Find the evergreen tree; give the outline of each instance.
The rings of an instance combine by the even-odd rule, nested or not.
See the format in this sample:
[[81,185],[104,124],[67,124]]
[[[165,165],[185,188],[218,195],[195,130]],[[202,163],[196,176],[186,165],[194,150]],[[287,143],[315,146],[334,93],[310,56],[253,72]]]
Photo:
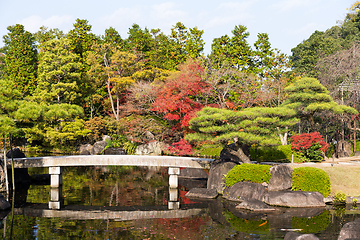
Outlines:
[[24,95],[31,95],[35,89],[37,84],[36,80],[37,60],[37,52],[35,46],[35,40],[32,34],[24,29],[24,25],[17,24],[14,26],[10,26],[6,29],[8,29],[9,33],[3,37],[5,45],[5,71],[9,79],[14,82],[16,88]]
[[[269,108],[260,107],[248,108],[241,111],[237,111],[207,107],[197,113],[197,117],[190,120],[190,128],[195,132],[186,135],[185,139],[189,141],[204,141],[219,142],[225,145],[233,141],[238,144],[238,143],[250,145],[276,145],[280,144],[279,134],[286,132],[288,127],[292,126],[298,122],[298,119],[294,117],[296,113],[293,109],[283,107]],[[250,162],[240,150],[240,159],[242,158],[244,162]]]
[[81,75],[80,71],[82,64],[78,62],[78,56],[70,51],[70,40],[63,38],[59,40],[55,39],[47,41],[43,46],[40,59],[39,70],[39,83],[34,95],[34,98],[39,102],[44,102],[48,104],[57,103],[73,103],[75,99],[81,96],[77,82],[79,82]]
[[345,113],[350,114],[356,114],[358,113],[354,108],[343,105],[339,105],[335,102],[334,102],[326,88],[315,78],[308,78],[304,77],[285,88],[285,90],[289,95],[287,99],[282,106],[293,109],[297,112],[298,117],[305,119],[309,122],[310,128],[313,130],[317,130],[318,128],[315,123],[314,117],[315,113],[326,112],[324,111],[331,112],[337,114],[341,114]]

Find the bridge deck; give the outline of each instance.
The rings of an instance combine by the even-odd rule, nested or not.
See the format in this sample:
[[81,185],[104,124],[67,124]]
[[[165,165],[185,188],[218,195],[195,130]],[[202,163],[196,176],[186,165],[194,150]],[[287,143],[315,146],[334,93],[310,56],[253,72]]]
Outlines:
[[[87,166],[103,166],[107,165],[128,166],[149,166],[172,167],[198,168],[209,169],[212,159],[185,157],[163,156],[155,156],[133,155],[76,155],[72,156],[63,156],[43,157],[21,158],[14,159],[14,167],[17,168],[46,167],[52,167]],[[10,161],[8,158],[8,165],[10,168]]]

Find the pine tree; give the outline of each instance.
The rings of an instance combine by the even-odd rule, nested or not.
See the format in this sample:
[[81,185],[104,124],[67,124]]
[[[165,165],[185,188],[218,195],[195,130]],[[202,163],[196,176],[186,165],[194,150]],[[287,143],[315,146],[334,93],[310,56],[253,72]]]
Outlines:
[[[195,132],[190,134],[186,135],[185,139],[189,141],[210,141],[214,143],[218,142],[226,145],[230,142],[234,141],[236,143],[251,145],[276,145],[280,144],[278,135],[287,131],[287,127],[291,127],[297,123],[298,119],[294,117],[296,113],[294,110],[282,107],[270,108],[260,107],[248,108],[241,111],[237,111],[207,107],[197,113],[197,117],[190,120],[190,128]],[[243,162],[251,162],[242,152],[240,147],[240,154],[239,158],[243,160]]]
[[16,26],[10,26],[6,29],[8,29],[9,33],[3,37],[6,49],[5,55],[5,71],[9,79],[15,83],[15,87],[24,95],[31,95],[35,89],[36,85],[37,53],[35,46],[35,40],[33,36],[30,32],[24,30],[24,26],[19,24],[14,25]]
[[303,118],[307,120],[312,130],[317,130],[318,127],[316,126],[314,117],[315,113],[318,113],[326,111],[331,112],[335,114],[341,114],[345,113],[350,114],[355,114],[359,113],[353,108],[348,106],[343,105],[339,105],[332,99],[327,90],[317,79],[313,78],[309,78],[305,77],[300,79],[284,89],[289,95],[286,101],[281,105],[284,107],[290,108],[296,111],[299,118]]

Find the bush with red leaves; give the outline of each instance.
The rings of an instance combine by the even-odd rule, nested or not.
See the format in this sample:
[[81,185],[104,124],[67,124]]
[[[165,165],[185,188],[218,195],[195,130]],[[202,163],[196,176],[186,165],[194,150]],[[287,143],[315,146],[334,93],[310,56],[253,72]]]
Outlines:
[[323,157],[323,153],[326,151],[329,146],[326,142],[324,142],[323,138],[320,133],[316,132],[311,132],[313,133],[304,133],[299,135],[295,135],[291,137],[291,148],[297,152],[302,154],[305,158],[309,160],[313,160],[317,161],[322,159]]

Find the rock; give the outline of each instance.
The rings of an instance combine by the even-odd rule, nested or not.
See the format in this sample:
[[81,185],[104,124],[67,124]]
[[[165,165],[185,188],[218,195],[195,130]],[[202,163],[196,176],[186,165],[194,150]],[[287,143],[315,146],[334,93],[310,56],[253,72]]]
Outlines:
[[337,158],[344,157],[350,157],[350,156],[352,153],[352,148],[351,144],[344,140],[342,140],[337,142],[335,150],[335,154]]
[[269,181],[268,187],[268,191],[280,191],[290,189],[292,186],[292,172],[293,172],[292,168],[287,165],[276,165],[270,168],[271,179]]
[[351,222],[346,223],[341,229],[338,239],[338,240],[351,239],[360,239],[360,218],[357,219]]
[[126,155],[126,153],[124,149],[120,148],[108,148],[104,151],[104,155]]
[[[15,184],[21,184],[19,185],[21,188],[21,185],[26,185],[31,183],[31,179],[28,173],[28,169],[26,168],[16,168],[14,169],[15,179]],[[24,158],[26,157],[24,153],[18,148],[14,148],[13,151],[13,158]],[[6,154],[7,159],[10,159],[11,157],[11,151],[9,150]],[[12,178],[12,176],[11,171],[8,171],[8,178],[10,182]]]
[[319,240],[319,238],[318,238],[313,234],[302,234],[295,232],[289,232],[285,235],[284,240]]
[[224,177],[234,166],[238,165],[238,163],[230,162],[224,162],[213,165],[212,163],[210,170],[208,178],[207,187],[209,189],[216,189],[218,193],[222,194],[225,187],[225,177]]
[[346,199],[346,203],[348,204],[352,204],[357,203],[355,204],[360,204],[360,196],[356,197],[349,197],[349,195]]
[[154,134],[153,134],[149,131],[145,131],[144,133],[145,139],[149,141],[154,140],[155,140],[155,138]]
[[271,211],[275,211],[275,208],[272,207],[259,200],[251,198],[252,199],[245,199],[243,202],[236,206],[236,209],[245,209],[253,211],[260,211],[264,212]]
[[184,169],[180,169],[180,172],[179,177],[184,178],[189,178],[202,179],[206,179],[209,177],[203,169],[189,168],[182,168]]
[[[26,157],[24,153],[18,148],[14,148],[12,154],[14,159],[15,158],[24,158]],[[9,150],[6,154],[7,159],[10,159],[11,157],[11,151]]]
[[11,207],[10,203],[6,200],[2,194],[0,194],[0,210],[5,210],[11,208]]
[[82,145],[81,145],[79,149],[80,155],[91,155],[90,151],[91,152],[92,145],[90,144],[84,144]]
[[97,155],[101,153],[107,145],[107,142],[105,141],[98,141],[97,143],[96,141],[90,151],[90,154],[93,155]]
[[212,163],[215,165],[222,162],[233,162],[237,164],[246,163],[251,163],[251,162],[249,158],[249,148],[247,145],[238,142],[225,146],[220,153],[219,159],[216,160]]
[[325,198],[324,199],[324,203],[327,204],[333,204],[334,202],[334,197],[330,196],[329,196]]
[[207,179],[193,178],[180,178],[179,176],[178,181],[179,186],[184,187],[187,189],[198,188],[206,188],[207,186]]
[[110,136],[106,135],[103,135],[102,140],[103,141],[107,141],[105,142],[110,141],[112,140]]
[[317,192],[290,191],[272,191],[274,192],[269,192],[264,195],[263,201],[268,204],[271,205],[275,206],[292,207],[324,207],[325,205],[324,201],[322,200],[324,199],[322,194]]
[[213,199],[217,197],[218,195],[217,191],[215,189],[199,188],[194,188],[185,194],[185,197],[192,198],[198,198]]
[[149,142],[148,144],[144,144],[137,146],[136,151],[136,155],[153,155],[158,156],[156,155],[161,155],[163,151],[163,148],[166,146],[165,143],[160,142],[156,141],[152,141],[154,142]]
[[262,201],[263,197],[266,192],[266,191],[265,187],[258,183],[244,182],[239,182],[230,187],[225,187],[223,197],[229,200],[234,201],[241,201],[241,202],[247,199],[252,199],[250,198],[256,199]]

